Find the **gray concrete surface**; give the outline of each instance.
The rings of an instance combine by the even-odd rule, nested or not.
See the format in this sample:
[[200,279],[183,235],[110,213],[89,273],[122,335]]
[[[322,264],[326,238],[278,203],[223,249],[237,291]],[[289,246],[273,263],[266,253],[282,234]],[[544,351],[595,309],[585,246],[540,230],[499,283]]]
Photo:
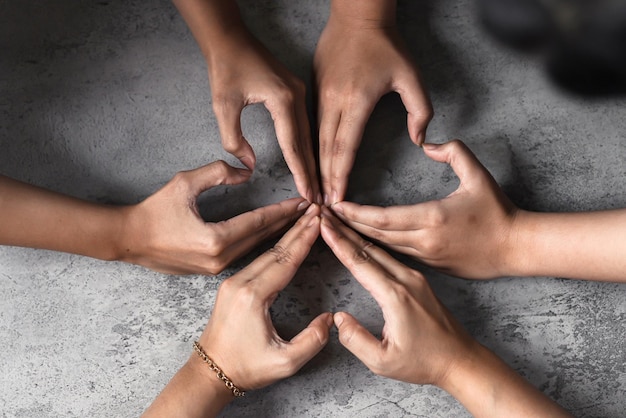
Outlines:
[[[155,191],[178,170],[196,167],[220,158],[233,162],[220,146],[203,59],[183,22],[169,1],[1,1],[0,21],[0,173],[100,203],[134,203]],[[0,247],[0,416],[5,417],[138,417],[191,352],[191,343],[205,326],[219,283],[250,261],[260,249],[216,277],[163,275],[122,263],[109,263],[60,253]],[[513,52],[492,41],[479,27],[472,0],[403,2],[400,15],[401,27],[424,73],[437,114],[428,131],[432,141],[463,137],[517,203],[528,209],[560,211],[626,207],[626,101],[620,98],[585,100],[555,89],[544,76],[542,59]],[[487,282],[471,282],[425,271],[437,293],[476,338],[490,347],[526,378],[579,417],[620,417],[626,410],[626,286],[549,278],[508,278]],[[224,416],[310,417],[467,416],[455,400],[436,388],[415,386],[376,377],[338,344],[334,333],[327,348],[295,377],[251,394],[226,409]],[[442,197],[455,188],[458,181],[446,166],[428,161],[408,140],[403,109],[397,96],[385,97],[369,123],[350,187],[350,199],[387,206]],[[272,309],[280,331],[288,338],[322,310],[348,309],[376,332],[383,324],[378,308],[322,243],[318,243],[294,280]],[[213,190],[203,202],[208,219],[221,219],[297,194],[276,143],[270,117],[257,105],[244,112],[245,132],[258,153],[258,168],[249,184]],[[308,80],[313,50],[328,13],[328,2],[243,1],[242,6],[251,29],[297,74]]]

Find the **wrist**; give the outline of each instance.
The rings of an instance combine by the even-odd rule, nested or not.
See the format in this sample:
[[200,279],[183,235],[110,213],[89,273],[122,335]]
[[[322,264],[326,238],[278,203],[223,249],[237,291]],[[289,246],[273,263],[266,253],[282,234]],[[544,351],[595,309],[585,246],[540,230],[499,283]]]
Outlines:
[[527,275],[528,257],[527,252],[529,248],[528,236],[527,229],[528,225],[527,220],[530,212],[521,209],[517,209],[512,218],[504,244],[500,246],[503,252],[499,264],[501,267],[500,276],[513,276],[517,277]]
[[396,23],[396,0],[363,0],[356,2],[349,0],[332,0],[329,24],[335,24],[348,29],[375,29],[395,27]]
[[174,376],[148,409],[144,413],[141,417],[148,418],[169,416],[186,417],[216,417],[220,412],[233,398],[226,389],[219,386],[217,376],[213,379],[201,368],[202,364],[197,364],[194,352],[187,362]]
[[225,383],[219,379],[217,373],[211,370],[207,364],[194,352],[191,355],[184,367],[188,369],[191,377],[192,377],[194,382],[199,385],[206,396],[211,398],[216,404],[221,405],[220,410],[234,399],[235,397],[230,389],[226,387]]
[[506,247],[506,254],[504,262],[505,270],[502,275],[520,277],[534,275],[534,264],[538,261],[533,253],[538,241],[540,232],[538,227],[540,218],[540,214],[524,210],[518,209],[514,217],[510,228],[508,240]]
[[217,48],[224,42],[230,38],[232,34],[240,30],[245,27],[236,1],[232,0],[202,1],[204,0],[173,0],[183,18],[192,32],[205,58],[207,58],[213,49]]
[[450,369],[443,380],[436,385],[444,390],[456,399],[463,405],[475,416],[490,416],[493,414],[486,414],[487,411],[493,411],[500,385],[504,384],[502,375],[502,371],[508,368],[495,354],[477,342],[475,344],[470,354],[458,359]]

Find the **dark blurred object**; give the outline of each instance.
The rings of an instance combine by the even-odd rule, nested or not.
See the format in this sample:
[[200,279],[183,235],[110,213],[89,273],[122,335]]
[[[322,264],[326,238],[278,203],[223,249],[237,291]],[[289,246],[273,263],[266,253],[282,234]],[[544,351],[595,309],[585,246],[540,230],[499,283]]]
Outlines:
[[626,0],[479,0],[482,21],[491,33],[502,42],[515,47],[524,49],[542,47],[547,53],[548,71],[557,83],[568,90],[587,95],[626,94]]
[[480,0],[482,20],[485,25],[492,34],[501,41],[515,47],[524,49],[531,48],[544,43],[553,33],[554,25],[553,18],[541,0]]

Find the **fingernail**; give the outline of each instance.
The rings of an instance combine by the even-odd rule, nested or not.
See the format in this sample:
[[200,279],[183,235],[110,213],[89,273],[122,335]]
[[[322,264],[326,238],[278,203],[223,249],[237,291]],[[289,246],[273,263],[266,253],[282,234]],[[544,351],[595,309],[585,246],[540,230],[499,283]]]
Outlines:
[[312,214],[315,209],[316,204],[310,204],[310,205],[305,213],[307,215]]
[[319,193],[317,194],[316,203],[318,203],[319,205],[323,205],[324,203],[324,201],[321,193]]
[[330,199],[328,194],[324,194],[324,197],[323,202],[325,206],[329,206],[330,204]]
[[298,205],[297,210],[298,211],[299,211],[303,210],[311,205],[311,203],[309,201],[305,200]]
[[337,204],[332,205],[331,209],[338,214],[343,215],[344,213],[343,209],[340,202],[336,203]]
[[417,145],[421,147],[424,145],[425,141],[425,132],[420,132],[417,136]]
[[333,190],[331,194],[332,198],[331,199],[331,205],[337,203],[339,201],[338,196],[338,195],[337,191]]
[[333,315],[330,311],[329,313],[328,311],[326,319],[326,323],[328,327],[332,326],[334,321],[333,319]]
[[344,320],[343,315],[342,315],[339,313],[335,313],[334,317],[334,322],[337,327],[340,327]]
[[434,150],[439,146],[436,144],[428,143],[424,143],[423,146],[424,149],[430,150]]
[[323,221],[324,226],[325,226],[330,229],[333,230],[335,229],[333,224],[331,220],[327,217],[323,217],[322,221]]
[[246,156],[242,157],[241,156],[240,160],[248,169],[253,170],[254,166],[254,163],[250,157]]
[[319,222],[320,218],[319,216],[314,216],[309,222],[307,225],[307,227],[310,227],[315,225]]

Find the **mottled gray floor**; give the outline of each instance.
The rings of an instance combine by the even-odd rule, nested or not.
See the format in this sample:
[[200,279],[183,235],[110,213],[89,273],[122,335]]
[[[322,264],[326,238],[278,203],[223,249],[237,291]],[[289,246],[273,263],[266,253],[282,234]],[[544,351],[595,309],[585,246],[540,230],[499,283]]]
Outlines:
[[[196,167],[219,158],[234,162],[220,147],[203,60],[184,24],[169,1],[0,1],[0,173],[94,201],[132,204],[155,191],[178,170]],[[206,323],[219,283],[251,260],[254,253],[217,277],[161,275],[133,265],[102,262],[78,256],[17,248],[0,248],[0,414],[4,417],[138,417],[191,352],[191,343]],[[542,59],[513,52],[496,43],[479,28],[472,1],[407,1],[401,8],[401,24],[430,89],[437,115],[429,128],[429,139],[464,138],[517,203],[528,209],[559,211],[626,207],[626,101],[622,99],[583,100],[558,91],[545,79]],[[490,347],[539,388],[580,417],[619,417],[626,411],[626,286],[549,278],[507,278],[489,282],[464,281],[426,271],[435,290],[477,339]],[[225,411],[226,416],[309,417],[466,416],[465,410],[437,388],[413,386],[376,377],[340,346],[333,333],[329,346],[296,376],[238,401]],[[414,202],[445,196],[458,182],[446,166],[428,161],[408,140],[403,109],[397,97],[385,97],[369,124],[350,187],[350,199],[384,205]],[[289,337],[322,310],[348,309],[374,330],[381,330],[382,318],[375,304],[322,244],[318,242],[293,283],[278,300],[273,310],[280,330]],[[204,202],[209,219],[220,219],[297,194],[275,141],[271,120],[262,107],[251,107],[244,114],[245,132],[257,150],[258,168],[249,184],[212,191]],[[298,75],[308,80],[313,50],[328,13],[328,2],[246,1],[241,2],[253,31]]]

